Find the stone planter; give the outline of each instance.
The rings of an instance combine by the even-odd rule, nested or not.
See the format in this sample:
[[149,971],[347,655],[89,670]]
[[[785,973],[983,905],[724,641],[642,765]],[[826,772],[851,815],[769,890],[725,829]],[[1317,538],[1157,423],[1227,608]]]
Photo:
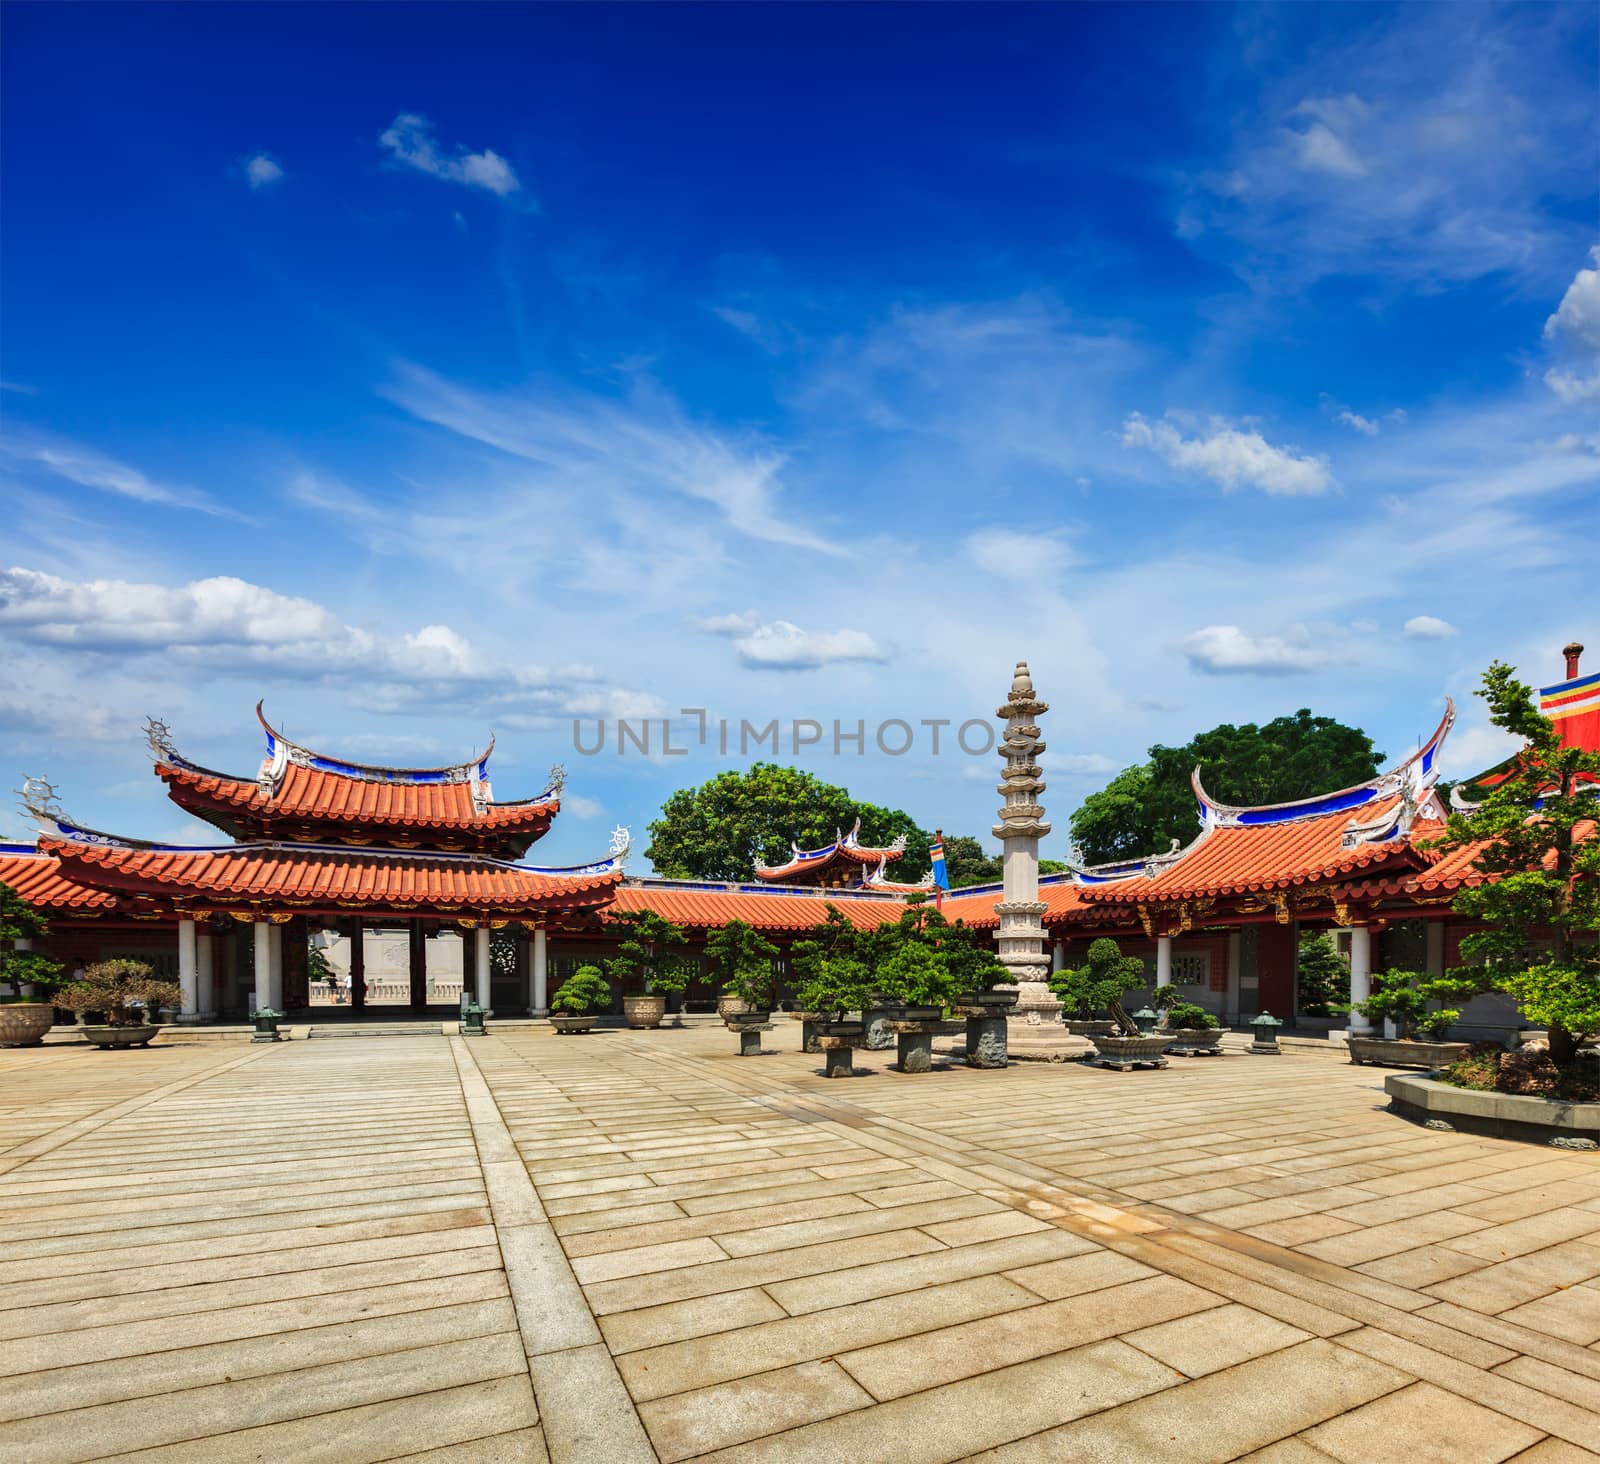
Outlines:
[[1465,1052],[1469,1044],[1448,1042],[1425,1042],[1352,1036],[1347,1039],[1351,1063],[1434,1069],[1447,1066]]
[[1170,1029],[1167,1034],[1169,1045],[1167,1050],[1174,1055],[1191,1056],[1220,1054],[1220,1042],[1225,1034],[1225,1029],[1218,1028],[1196,1028]]
[[731,1030],[737,1030],[749,1026],[761,1027],[770,1024],[770,1012],[743,1007],[740,1011],[723,1012],[724,1024]]
[[1116,1025],[1113,1021],[1102,1019],[1070,1019],[1064,1023],[1069,1033],[1092,1038],[1115,1035]]
[[866,1032],[865,1022],[857,1020],[819,1020],[819,1036],[848,1039],[860,1046],[864,1043]]
[[39,1002],[0,1003],[0,1047],[17,1047],[39,1045],[53,1026],[54,1014],[51,1004]]
[[1092,1061],[1094,1065],[1116,1068],[1125,1071],[1131,1068],[1144,1067],[1162,1068],[1168,1065],[1163,1050],[1171,1039],[1167,1033],[1152,1033],[1130,1037],[1099,1035],[1093,1038],[1097,1055]]
[[724,994],[719,997],[717,1003],[717,1013],[725,1019],[731,1014],[738,1014],[752,1010],[743,999],[735,995]]
[[568,1034],[592,1032],[597,1019],[596,1014],[573,1015],[553,1014],[549,1019],[558,1034]]
[[666,1010],[666,997],[660,994],[624,995],[623,1002],[625,1020],[630,1029],[649,1030],[658,1028],[664,1018]]
[[1600,1102],[1568,1103],[1537,1096],[1475,1091],[1453,1086],[1423,1075],[1393,1074],[1383,1080],[1392,1111],[1433,1128],[1448,1129],[1501,1138],[1530,1140],[1563,1148],[1600,1149]]
[[77,1029],[86,1040],[102,1048],[126,1048],[147,1046],[163,1029],[161,1025],[147,1024],[135,1026],[119,1026],[82,1024]]
[[792,1019],[802,1022],[802,1051],[814,1053],[821,1051],[818,1042],[824,1021],[823,1014],[807,1013],[796,1011],[789,1014]]
[[942,1019],[944,1012],[943,1005],[907,1005],[903,1006],[903,1020],[914,1022],[936,1022]]

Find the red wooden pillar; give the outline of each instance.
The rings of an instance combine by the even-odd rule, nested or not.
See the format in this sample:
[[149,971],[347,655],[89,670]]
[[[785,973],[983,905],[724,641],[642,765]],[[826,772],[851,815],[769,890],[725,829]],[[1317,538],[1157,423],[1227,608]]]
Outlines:
[[422,920],[413,918],[408,925],[409,943],[410,1006],[414,1011],[426,1008],[427,990],[426,963],[426,934]]
[[352,1009],[364,1009],[366,1002],[366,987],[364,969],[364,931],[362,918],[358,916],[350,920],[348,929],[349,951],[349,972]]
[[1295,1014],[1295,997],[1297,958],[1297,942],[1295,925],[1274,923],[1259,925],[1257,954],[1258,974],[1258,1006],[1260,1011],[1268,1012],[1287,1024],[1291,1023]]

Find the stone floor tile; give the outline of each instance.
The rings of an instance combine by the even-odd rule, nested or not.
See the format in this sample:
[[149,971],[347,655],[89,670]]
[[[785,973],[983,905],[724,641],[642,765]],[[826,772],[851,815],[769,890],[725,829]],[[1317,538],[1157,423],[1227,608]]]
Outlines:
[[[1600,1417],[1600,1380],[1582,1376],[1536,1358],[1521,1356],[1499,1365],[1493,1370],[1499,1375],[1509,1377],[1557,1397],[1579,1405]],[[1600,1432],[1596,1436],[1600,1441]]]
[[655,1464],[653,1452],[607,1348],[599,1343],[529,1357],[528,1371],[538,1403],[545,1446],[552,1464],[589,1464],[598,1459],[610,1464]]
[[538,1425],[422,1452],[398,1456],[386,1464],[548,1464],[549,1455],[545,1447],[542,1429]]
[[1490,1263],[1485,1259],[1437,1245],[1427,1245],[1361,1264],[1353,1268],[1363,1274],[1413,1289],[1424,1289],[1441,1282],[1481,1270]]
[[1579,1208],[1563,1207],[1504,1224],[1483,1229],[1449,1242],[1451,1248],[1496,1262],[1514,1258],[1566,1241],[1600,1233],[1600,1212]]
[[1600,1248],[1577,1242],[1560,1243],[1498,1264],[1490,1264],[1455,1279],[1439,1282],[1427,1287],[1428,1293],[1448,1302],[1489,1313],[1499,1313],[1563,1287],[1569,1287],[1600,1277]]
[[1539,1431],[1427,1382],[1418,1382],[1313,1428],[1305,1435],[1306,1441],[1345,1464],[1385,1464],[1401,1458],[1409,1464],[1499,1464],[1539,1441]]
[[1600,1458],[1600,1452],[1587,1450],[1554,1438],[1546,1438],[1531,1448],[1515,1456],[1510,1464],[1589,1464]]
[[1094,1461],[1098,1464],[1221,1464],[1294,1434],[1409,1383],[1406,1374],[1319,1339],[1174,1387],[1135,1404],[1126,1404],[977,1457],[989,1461],[1021,1464],[1025,1461]]
[[813,1361],[641,1404],[639,1412],[662,1464],[769,1435],[865,1407],[873,1400],[833,1361]]
[[1052,1301],[1083,1294],[1158,1274],[1154,1269],[1117,1252],[1097,1249],[1089,1253],[1012,1270],[1006,1273],[1009,1278],[1046,1300]]
[[[1335,1236],[1347,1234],[1360,1228],[1357,1223],[1335,1219],[1325,1214],[1303,1214],[1298,1216],[1246,1227],[1247,1233],[1276,1244],[1293,1247]],[[1227,1223],[1213,1217],[1214,1223]]]
[[1121,1339],[1189,1377],[1199,1377],[1310,1339],[1310,1334],[1246,1307],[1230,1304],[1157,1325],[1120,1333]]
[[1555,1292],[1499,1313],[1501,1320],[1516,1323],[1586,1347],[1600,1342],[1600,1281],[1591,1281]]
[[1352,1266],[1425,1245],[1447,1241],[1485,1228],[1486,1222],[1445,1212],[1417,1216],[1385,1224],[1367,1226],[1343,1235],[1305,1244],[1297,1248],[1306,1254],[1344,1266]]
[[837,1361],[879,1401],[935,1387],[1039,1356],[1064,1351],[1118,1335],[1128,1330],[1219,1306],[1219,1297],[1171,1277],[1153,1277],[1109,1288],[1087,1302],[1077,1297],[1041,1304],[950,1327],[924,1330],[899,1340],[837,1354]]

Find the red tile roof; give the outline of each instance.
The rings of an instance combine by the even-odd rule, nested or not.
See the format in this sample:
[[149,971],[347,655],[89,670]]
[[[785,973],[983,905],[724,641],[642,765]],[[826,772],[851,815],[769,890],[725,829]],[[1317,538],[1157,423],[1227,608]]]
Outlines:
[[702,886],[674,887],[652,884],[622,886],[611,908],[621,911],[649,909],[685,927],[716,928],[737,918],[767,933],[795,933],[807,931],[826,920],[827,904],[834,904],[856,928],[871,929],[898,919],[906,906],[896,899],[854,897],[844,892],[832,892],[826,899],[812,894],[769,892],[748,893]]
[[[1152,877],[1139,876],[1083,887],[1082,898],[1090,903],[1138,903],[1246,893],[1317,883],[1387,866],[1414,869],[1426,862],[1413,841],[1438,836],[1443,825],[1430,821],[1417,821],[1409,835],[1344,847],[1344,838],[1353,818],[1348,810],[1263,825],[1212,826],[1171,864]],[[1399,795],[1367,804],[1358,811],[1361,822],[1375,821],[1397,809]]]
[[[1039,899],[1047,908],[1040,918],[1047,927],[1095,917],[1095,912],[1084,905],[1085,887],[1064,879],[1039,886]],[[943,900],[942,911],[945,918],[953,923],[958,920],[976,929],[996,929],[1000,920],[993,909],[1002,896],[998,888],[987,888],[980,893],[970,894],[957,890]]]
[[0,882],[8,886],[27,902],[44,912],[64,911],[77,913],[111,910],[118,902],[112,894],[76,883],[62,873],[60,861],[54,857],[33,853],[0,853]]
[[101,888],[198,901],[279,902],[382,910],[465,909],[517,913],[607,904],[622,877],[620,869],[605,863],[592,868],[547,872],[478,857],[315,846],[242,845],[219,849],[174,849],[95,843],[46,836],[39,846],[60,858],[63,870],[75,881]]

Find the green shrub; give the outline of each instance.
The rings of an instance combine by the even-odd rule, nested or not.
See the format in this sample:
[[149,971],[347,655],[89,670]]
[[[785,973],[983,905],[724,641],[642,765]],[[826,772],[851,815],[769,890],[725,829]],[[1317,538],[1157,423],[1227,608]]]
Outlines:
[[563,984],[551,1002],[551,1010],[566,1015],[580,1016],[597,1014],[609,1008],[612,1000],[612,991],[598,967],[591,965],[580,966]]
[[1167,1010],[1167,1027],[1174,1030],[1183,1029],[1212,1029],[1219,1025],[1217,1018],[1197,1004],[1179,1001],[1170,1005]]
[[1138,1027],[1123,1007],[1122,996],[1145,985],[1143,962],[1137,957],[1123,956],[1115,940],[1102,936],[1091,943],[1086,964],[1079,968],[1057,972],[1050,982],[1051,988],[1068,1010],[1079,1016],[1090,1016],[1104,1010],[1116,1024],[1121,1035],[1137,1035]]
[[770,1010],[777,984],[773,963],[778,953],[777,947],[746,922],[734,919],[710,935],[706,943],[706,955],[714,962],[722,978],[724,993],[738,997],[750,1010]]
[[605,925],[617,928],[622,935],[617,955],[605,961],[606,973],[619,983],[637,979],[644,991],[655,993],[681,992],[688,983],[691,968],[673,948],[685,944],[687,937],[682,927],[649,909],[608,914]]
[[1342,1014],[1358,1013],[1371,1020],[1388,1019],[1400,1026],[1402,1039],[1413,1040],[1420,1033],[1429,1040],[1440,1040],[1460,1015],[1459,1009],[1435,1008],[1430,1004],[1437,998],[1459,992],[1459,983],[1414,972],[1397,970],[1373,975],[1373,993],[1358,1003],[1332,1003],[1331,1009]]

